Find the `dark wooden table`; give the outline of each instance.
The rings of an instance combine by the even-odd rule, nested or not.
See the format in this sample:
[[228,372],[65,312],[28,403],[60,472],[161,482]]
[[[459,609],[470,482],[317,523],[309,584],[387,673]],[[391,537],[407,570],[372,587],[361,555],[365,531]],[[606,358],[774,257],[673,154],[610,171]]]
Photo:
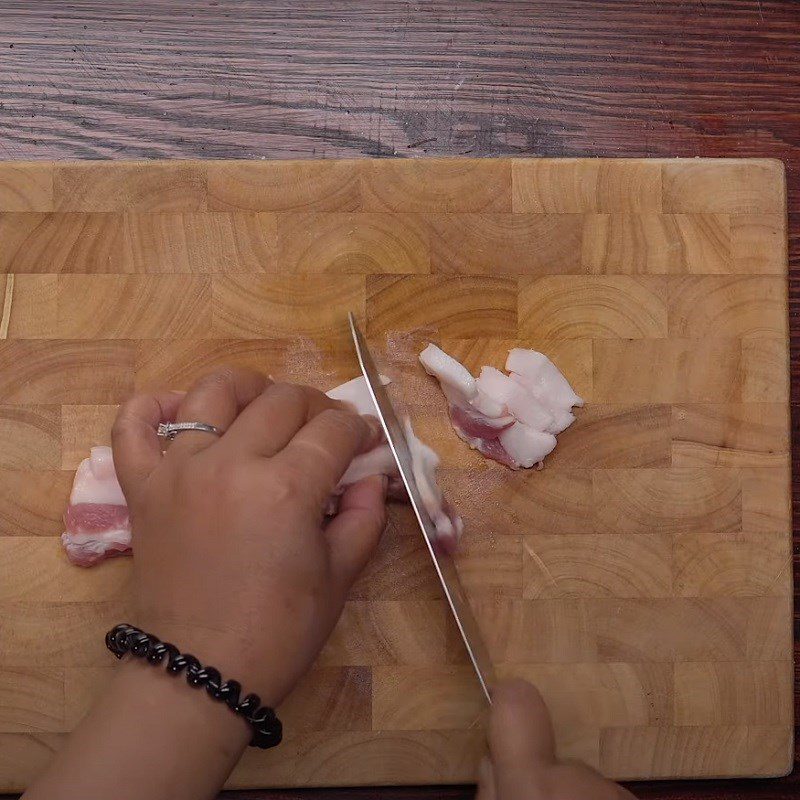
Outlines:
[[[636,156],[764,156],[782,159],[787,166],[790,222],[790,306],[792,349],[793,455],[799,457],[800,351],[800,2],[796,0],[688,0],[681,2],[611,0],[371,2],[332,0],[196,2],[66,2],[0,0],[0,159],[117,158],[309,158],[449,155]],[[639,783],[631,787],[640,798],[790,798],[800,794],[800,777],[770,781]],[[472,787],[225,793],[236,800],[472,798]],[[795,579],[800,585],[800,532],[795,524]]]

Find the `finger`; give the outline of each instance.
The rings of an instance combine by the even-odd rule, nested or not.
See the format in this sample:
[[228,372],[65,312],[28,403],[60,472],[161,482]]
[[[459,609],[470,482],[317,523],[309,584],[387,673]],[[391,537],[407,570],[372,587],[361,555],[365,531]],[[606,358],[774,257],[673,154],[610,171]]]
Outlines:
[[544,766],[555,762],[555,741],[549,712],[543,699],[537,689],[522,679],[498,683],[492,690],[492,706],[489,727],[489,742],[491,755],[498,781],[498,793],[503,796],[501,780],[504,776],[524,768],[529,771],[533,765]]
[[225,436],[225,447],[233,447],[269,457],[281,451],[310,419],[328,408],[341,408],[341,404],[311,387],[286,383],[274,383],[244,409],[232,424]]
[[338,513],[327,526],[325,533],[329,548],[331,568],[335,580],[344,595],[365,567],[377,546],[386,523],[386,489],[388,482],[386,476],[374,475],[350,486],[341,497]]
[[[203,376],[196,382],[186,395],[178,410],[177,421],[200,422],[213,425],[225,432],[243,408],[261,394],[267,384],[266,376],[254,371],[238,368],[222,367]],[[200,451],[217,442],[218,438],[215,434],[199,431],[180,432],[171,444],[168,451],[171,458],[189,455]]]
[[128,500],[137,492],[140,485],[160,462],[162,457],[161,444],[156,432],[159,423],[173,421],[185,394],[184,392],[164,392],[156,394],[140,394],[135,396],[120,407],[111,431],[113,455],[115,470],[124,494]]
[[[581,763],[559,764],[549,768],[545,784],[548,788],[557,787],[565,797],[588,798],[595,800],[635,800],[635,796],[619,785],[606,778],[590,767]],[[547,796],[552,796],[551,790]]]
[[494,772],[492,764],[488,757],[484,757],[481,761],[479,766],[477,790],[475,800],[496,800],[497,796],[496,794]]
[[313,499],[321,504],[328,498],[355,456],[372,448],[379,442],[382,435],[380,424],[375,417],[359,415],[340,406],[324,409],[301,428],[283,450],[275,456],[276,465],[307,477],[308,492]]

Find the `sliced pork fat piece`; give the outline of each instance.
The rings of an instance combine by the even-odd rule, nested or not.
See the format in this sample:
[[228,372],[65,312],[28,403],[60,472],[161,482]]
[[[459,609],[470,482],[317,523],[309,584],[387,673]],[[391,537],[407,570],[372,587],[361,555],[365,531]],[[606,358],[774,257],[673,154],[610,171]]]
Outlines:
[[556,437],[552,434],[538,430],[520,422],[517,422],[499,434],[498,439],[503,448],[518,467],[529,468],[543,461],[545,457],[551,453],[556,446]]
[[447,354],[435,345],[429,344],[420,354],[419,358],[426,371],[431,375],[437,378],[446,397],[451,403],[462,406],[469,406],[477,395],[477,387],[475,379],[461,363]]
[[[325,392],[329,398],[347,403],[360,415],[376,415],[376,410],[365,379],[362,375]],[[387,386],[391,381],[387,376],[380,375],[381,382]]]
[[[463,529],[463,522],[443,496],[436,482],[435,473],[439,463],[438,455],[416,437],[407,419],[405,424],[408,443],[412,458],[412,467],[425,509],[433,521],[437,535],[437,545],[446,551],[454,550]],[[387,493],[390,498],[407,500],[405,489],[389,445],[385,442],[353,460],[341,480],[334,495],[328,503],[328,513],[335,513],[338,503],[338,496],[350,485],[366,477],[377,474],[387,475],[389,480]],[[349,403],[358,413],[376,415],[377,411],[372,400],[366,380],[361,376],[327,392],[329,397]],[[458,362],[450,359],[461,371],[450,376],[454,394],[460,397],[464,394],[475,395],[474,380]],[[513,423],[513,419],[495,421],[494,430]],[[466,373],[473,385],[460,385],[459,380]],[[385,386],[391,381],[382,375],[381,379]]]
[[423,504],[433,523],[436,533],[435,546],[446,552],[453,553],[463,532],[463,521],[443,495],[436,481],[436,472],[440,460],[437,454],[420,440],[414,433],[409,420],[405,420],[405,433],[412,459],[412,471]]
[[519,348],[510,349],[505,369],[526,386],[535,397],[552,411],[571,408],[575,406],[582,407],[584,402],[574,391],[565,377],[547,356],[536,351]]
[[62,542],[69,560],[76,565],[89,566],[109,556],[130,553],[131,530],[127,504],[115,474],[111,447],[92,447],[90,456],[82,461],[76,471],[68,506],[64,515],[65,530],[62,534]]
[[429,344],[419,356],[427,372],[437,378],[448,401],[451,421],[456,432],[464,441],[487,457],[513,468],[527,468],[540,463],[556,447],[555,435],[567,428],[575,419],[570,409],[584,404],[557,368],[545,355],[536,351],[517,348],[511,350],[507,362],[508,375],[491,366],[484,366],[478,378],[474,379],[466,368],[435,345]]

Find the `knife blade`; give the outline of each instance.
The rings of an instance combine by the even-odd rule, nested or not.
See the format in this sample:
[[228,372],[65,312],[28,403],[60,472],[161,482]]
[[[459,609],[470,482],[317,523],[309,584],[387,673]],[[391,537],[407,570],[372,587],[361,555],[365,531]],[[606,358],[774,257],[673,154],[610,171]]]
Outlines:
[[434,525],[424,506],[414,475],[411,454],[403,426],[395,412],[367,344],[357,325],[354,315],[351,311],[348,316],[351,333],[360,367],[371,396],[378,411],[378,415],[417,520],[448,603],[483,692],[487,700],[491,704],[490,688],[494,680],[494,672],[489,653],[460,580],[456,566],[450,555],[437,551],[435,544],[436,534]]

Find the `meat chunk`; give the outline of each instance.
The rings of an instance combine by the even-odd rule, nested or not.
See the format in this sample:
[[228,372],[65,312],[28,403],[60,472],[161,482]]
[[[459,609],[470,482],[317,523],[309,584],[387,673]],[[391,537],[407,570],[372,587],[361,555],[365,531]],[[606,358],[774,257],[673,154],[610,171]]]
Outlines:
[[466,368],[435,345],[429,344],[419,356],[426,371],[437,379],[449,403],[449,414],[456,433],[471,447],[486,456],[514,469],[530,467],[541,462],[556,446],[556,436],[568,427],[575,419],[571,409],[584,404],[556,366],[543,353],[516,347],[510,351],[506,365],[508,375],[491,366],[484,366],[476,380]]
[[422,503],[430,517],[436,533],[435,546],[446,552],[453,552],[456,548],[463,531],[463,521],[446,499],[440,489],[436,480],[436,472],[440,459],[433,449],[423,443],[414,433],[409,420],[405,420],[405,432],[412,459],[412,470]]
[[111,447],[92,447],[90,456],[81,462],[76,472],[68,506],[64,515],[65,530],[61,537],[67,556],[72,563],[82,566],[89,566],[107,557],[129,553],[131,544],[131,529],[127,505],[114,469]]

